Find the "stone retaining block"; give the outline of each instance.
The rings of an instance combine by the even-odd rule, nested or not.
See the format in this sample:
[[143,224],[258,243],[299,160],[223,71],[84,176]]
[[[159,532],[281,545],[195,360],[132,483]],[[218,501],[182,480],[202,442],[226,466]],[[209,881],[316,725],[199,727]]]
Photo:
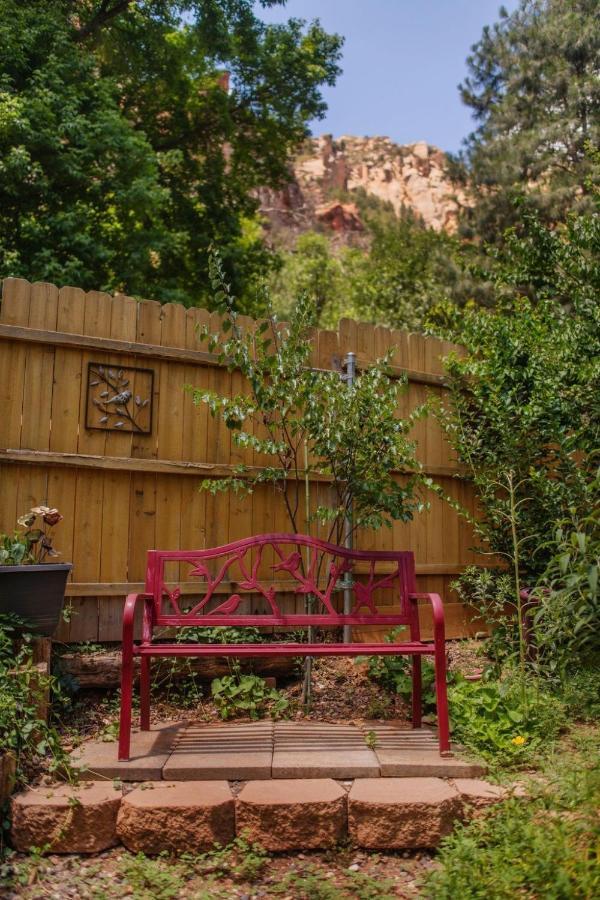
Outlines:
[[217,844],[225,845],[231,842],[235,835],[235,809],[233,796],[227,781],[202,781],[168,782],[150,782],[134,789],[123,798],[117,821],[117,834],[125,846],[131,851],[152,854],[163,852],[198,852],[210,850]]
[[33,848],[45,848],[52,853],[97,853],[117,844],[116,823],[122,796],[121,788],[115,788],[111,782],[88,782],[77,787],[66,784],[31,788],[14,796],[11,802],[11,841],[14,848],[22,852],[27,852]]
[[332,779],[278,779],[267,781],[251,781],[243,787],[236,801],[236,818],[237,834],[247,836],[250,841],[258,843],[268,851],[279,851],[320,849],[332,847],[346,836],[347,818],[346,791]]
[[467,778],[459,778],[449,781],[458,791],[461,796],[466,813],[469,817],[492,804],[496,803],[503,799],[506,794],[505,790],[484,780]]
[[435,847],[452,829],[454,822],[462,816],[462,804],[461,795],[455,787],[438,778],[396,778],[390,777],[377,779],[356,779],[348,795],[349,838],[359,846],[369,849],[401,849]]

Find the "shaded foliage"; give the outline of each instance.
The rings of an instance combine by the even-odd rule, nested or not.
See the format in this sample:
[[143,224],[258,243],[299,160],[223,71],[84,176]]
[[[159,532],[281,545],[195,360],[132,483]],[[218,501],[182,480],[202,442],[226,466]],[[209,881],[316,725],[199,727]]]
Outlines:
[[[511,533],[509,478],[515,488],[517,538],[523,540],[522,575],[531,586],[547,565],[551,552],[547,545],[557,520],[564,518],[572,506],[583,514],[589,499],[588,488],[596,473],[595,453],[600,443],[600,313],[595,296],[600,270],[599,215],[571,219],[565,227],[551,233],[536,220],[526,220],[526,236],[509,235],[507,253],[492,257],[493,282],[498,300],[495,311],[469,309],[459,316],[454,312],[445,333],[465,346],[465,356],[452,355],[446,360],[451,392],[441,411],[440,422],[475,487],[482,514],[475,530],[490,552],[503,555],[514,563],[513,537]],[[521,295],[522,283],[536,273],[529,297]]]
[[[159,300],[201,304],[210,302],[207,273],[209,244],[218,241],[229,278],[234,280],[242,302],[254,279],[274,263],[254,222],[256,203],[249,192],[259,185],[278,186],[286,177],[288,152],[307,134],[307,121],[324,113],[321,86],[336,81],[341,40],[318,26],[291,19],[286,25],[268,26],[255,14],[255,0],[148,0],[132,3],[53,0],[45,4],[0,0],[0,34],[0,261],[2,273],[155,297]],[[226,90],[225,71],[231,74],[230,88]]]

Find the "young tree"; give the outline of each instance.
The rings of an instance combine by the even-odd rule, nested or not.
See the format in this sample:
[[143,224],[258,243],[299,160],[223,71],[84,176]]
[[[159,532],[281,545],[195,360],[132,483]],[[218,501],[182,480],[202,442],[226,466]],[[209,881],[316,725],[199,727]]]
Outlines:
[[588,145],[598,146],[600,139],[600,15],[597,0],[522,0],[511,15],[501,8],[499,22],[485,29],[468,60],[469,76],[460,87],[463,100],[472,109],[478,127],[469,137],[458,169],[468,181],[476,204],[464,214],[463,229],[466,235],[490,242],[500,241],[506,227],[518,222],[520,215],[513,201],[523,193],[528,207],[538,211],[545,222],[563,221],[569,211],[584,212],[591,207],[592,182],[600,183],[600,166],[597,158],[587,152]]
[[[233,432],[233,440],[238,447],[250,447],[273,458],[273,464],[256,473],[241,464],[231,478],[206,480],[202,487],[213,492],[228,490],[251,492],[258,484],[272,484],[281,492],[292,531],[300,532],[305,519],[306,483],[315,474],[332,480],[332,503],[319,507],[314,517],[326,527],[325,539],[342,542],[346,517],[352,512],[352,533],[361,528],[378,528],[395,520],[407,521],[424,506],[418,493],[422,479],[413,444],[407,435],[424,408],[417,408],[405,420],[397,416],[399,395],[406,387],[406,379],[391,379],[386,373],[386,360],[359,374],[352,386],[344,386],[339,373],[310,368],[310,331],[315,315],[314,303],[303,294],[292,309],[289,323],[279,323],[273,313],[254,331],[244,331],[238,324],[236,303],[216,261],[213,286],[223,317],[223,330],[227,338],[205,332],[211,351],[217,348],[222,362],[240,371],[248,385],[248,393],[227,398],[205,390],[193,390],[195,404],[207,403],[212,415],[220,417]],[[393,476],[396,471],[405,473],[403,480]]]
[[0,0],[0,146],[3,152],[0,167],[0,250],[3,273],[113,289],[189,303],[208,303],[208,249],[212,241],[220,246],[224,265],[243,302],[256,275],[268,269],[271,260],[252,221],[257,207],[250,190],[260,185],[278,187],[286,176],[289,151],[306,136],[308,120],[324,115],[321,85],[335,83],[341,38],[326,34],[318,24],[291,20],[286,25],[268,26],[258,18],[255,9],[281,0],[97,0],[50,0],[45,5],[29,0]]

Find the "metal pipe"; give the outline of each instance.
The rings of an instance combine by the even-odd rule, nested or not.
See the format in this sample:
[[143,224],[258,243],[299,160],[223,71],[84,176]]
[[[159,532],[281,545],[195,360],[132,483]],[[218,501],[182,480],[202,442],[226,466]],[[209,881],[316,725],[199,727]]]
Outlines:
[[[343,598],[344,615],[350,615],[353,605],[353,580],[351,572],[345,572],[343,578]],[[345,374],[343,378],[349,388],[353,386],[356,373],[356,354],[353,352],[348,352],[344,360]],[[344,546],[351,551],[352,548],[352,507],[349,505],[344,523]],[[343,643],[351,643],[351,625],[343,625]]]

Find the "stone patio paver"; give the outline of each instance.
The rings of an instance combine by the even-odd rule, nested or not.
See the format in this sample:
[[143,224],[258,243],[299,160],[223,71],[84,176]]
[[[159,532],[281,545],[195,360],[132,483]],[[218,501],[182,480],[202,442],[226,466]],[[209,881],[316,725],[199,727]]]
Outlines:
[[11,802],[11,841],[14,848],[22,852],[43,847],[54,853],[97,853],[116,845],[118,841],[116,832],[117,816],[122,797],[122,790],[107,782],[87,782],[78,786],[63,784],[31,788],[14,796]]
[[175,744],[177,736],[184,727],[184,722],[155,725],[148,732],[134,731],[131,738],[131,757],[129,761],[121,761],[117,760],[118,750],[117,741],[87,741],[69,755],[72,765],[80,770],[80,778],[86,780],[111,779],[118,778],[122,780],[136,782],[162,779],[162,770]]
[[242,780],[270,778],[273,749],[273,722],[262,722],[235,724],[191,724],[179,733],[171,754],[165,763],[162,776],[164,780],[184,781],[219,780]]
[[415,729],[394,725],[373,723],[369,729],[375,734],[375,745],[374,749],[380,768],[381,777],[453,777],[476,778],[486,773],[486,767],[483,763],[467,761],[455,756],[447,758],[440,757],[436,734],[434,730],[429,728]]
[[151,854],[188,851],[194,853],[211,850],[217,843],[224,846],[230,843],[235,836],[235,807],[233,795],[226,781],[198,781],[172,782],[159,781],[144,784],[127,794],[123,799],[117,821],[117,835],[130,851]]
[[[155,726],[148,732],[135,731],[132,736],[132,759],[126,763],[117,761],[117,741],[89,740],[71,753],[71,763],[81,770],[81,779],[94,780],[119,778],[124,781],[145,781],[260,780],[270,778],[327,778],[348,779],[370,777],[436,777],[477,778],[485,773],[486,767],[479,762],[439,756],[435,731],[430,728],[416,730],[393,723],[367,722],[359,724],[309,721],[275,722],[262,720],[257,722],[167,723]],[[370,731],[375,743],[374,749],[367,746],[366,737]]]
[[364,736],[356,726],[321,722],[275,723],[274,734],[274,748],[272,766],[272,777],[277,779],[300,778],[331,778],[344,779],[360,777],[380,777],[379,763],[373,751],[366,745]]
[[332,848],[346,836],[347,822],[347,800],[345,790],[332,779],[284,779],[264,781],[252,781],[244,786],[236,799],[236,825],[238,834],[247,834],[250,840],[258,843],[269,851],[282,851]]
[[420,777],[406,778],[357,779],[351,787],[348,797],[348,828],[350,840],[367,849],[400,849],[434,847],[438,845],[441,838],[451,831],[455,821],[462,817],[463,807],[460,794],[455,787],[439,778]]

